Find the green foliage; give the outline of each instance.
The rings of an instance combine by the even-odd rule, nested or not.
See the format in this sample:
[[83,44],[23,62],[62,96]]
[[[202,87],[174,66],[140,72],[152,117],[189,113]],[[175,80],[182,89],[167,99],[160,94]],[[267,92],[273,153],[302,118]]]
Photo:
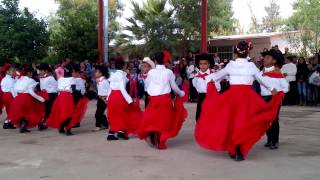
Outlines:
[[8,62],[14,62],[25,63],[34,62],[38,61],[47,55],[47,51],[49,42],[49,35],[47,31],[47,24],[42,20],[35,18],[34,15],[29,12],[27,8],[22,11],[18,9],[19,0],[2,0],[0,7],[0,57],[1,63]]
[[143,50],[145,54],[150,54],[160,50],[167,49],[171,51],[174,50],[177,41],[180,37],[177,31],[178,27],[174,20],[173,13],[174,11],[171,9],[166,9],[167,0],[147,0],[141,8],[136,2],[132,2],[133,8],[133,17],[127,19],[131,25],[126,26],[125,29],[131,32],[134,36],[126,35],[122,35],[122,43],[131,44],[132,41],[144,41],[143,45],[140,46]]
[[[97,50],[98,39],[97,41],[98,33],[98,4],[96,0],[56,0],[60,5],[56,16],[52,17],[49,23],[51,38],[52,45],[60,58],[67,57],[71,58],[75,60],[82,60],[87,59],[95,61],[97,57],[98,48]],[[116,17],[118,16],[118,9],[121,7],[117,0],[109,0],[109,38],[112,40],[115,36],[115,32],[119,29],[119,25],[116,21]]]
[[294,6],[294,14],[287,21],[287,30],[296,30],[301,32],[301,36],[291,37],[292,42],[296,45],[298,49],[301,49],[303,54],[307,55],[311,52],[315,52],[319,50],[320,44],[320,2],[319,0],[297,0]]

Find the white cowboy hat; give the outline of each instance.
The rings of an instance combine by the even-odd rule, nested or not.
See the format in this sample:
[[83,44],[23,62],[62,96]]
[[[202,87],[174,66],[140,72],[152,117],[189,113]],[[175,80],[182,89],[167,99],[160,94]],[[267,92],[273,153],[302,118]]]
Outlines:
[[155,64],[149,57],[145,57],[143,60],[143,62],[149,64],[153,70],[155,68]]

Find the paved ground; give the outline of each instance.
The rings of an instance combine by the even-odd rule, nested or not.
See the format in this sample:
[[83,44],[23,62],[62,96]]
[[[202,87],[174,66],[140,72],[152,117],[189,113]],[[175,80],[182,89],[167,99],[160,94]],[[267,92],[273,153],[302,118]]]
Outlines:
[[41,132],[34,130],[29,134],[20,134],[15,130],[7,131],[0,129],[0,180],[35,180],[39,179],[58,180],[105,180],[109,179],[116,180],[231,180],[314,180],[320,180],[320,108],[304,107],[283,107],[281,114],[281,149],[274,151],[263,148],[263,140],[258,143],[250,153],[246,161],[240,163],[230,160],[226,154],[203,150],[196,145],[193,138],[195,104],[186,104],[191,114],[179,136],[168,143],[169,149],[165,151],[154,150],[138,139],[110,143],[105,140],[105,132],[91,132],[94,124],[93,114],[95,107],[91,104],[91,109],[87,114],[81,128],[74,130],[75,136],[71,137],[65,137],[52,130]]

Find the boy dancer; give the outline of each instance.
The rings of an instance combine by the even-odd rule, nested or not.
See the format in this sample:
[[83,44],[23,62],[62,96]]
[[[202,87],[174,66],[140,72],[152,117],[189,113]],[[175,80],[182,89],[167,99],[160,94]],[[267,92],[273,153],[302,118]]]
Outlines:
[[[185,95],[185,92],[180,90],[175,82],[175,77],[172,71],[166,68],[164,64],[166,63],[165,59],[167,59],[164,53],[160,52],[155,54],[155,59],[157,64],[155,69],[150,70],[146,79],[146,89],[150,97],[149,96],[150,101],[143,115],[143,116],[139,131],[139,135],[140,139],[148,139],[151,144],[159,149],[166,149],[166,143],[167,139],[174,137],[178,134],[184,117],[180,116],[181,120],[175,117],[182,114],[176,109],[184,109],[182,102],[180,107],[174,107],[170,94],[172,90],[181,97]],[[180,128],[176,127],[180,126]]]
[[[194,86],[198,93],[198,99],[196,115],[196,121],[199,119],[201,111],[201,107],[204,100],[206,96],[207,90],[207,83],[205,79],[205,78],[213,72],[210,68],[211,67],[213,67],[214,63],[212,57],[211,58],[209,54],[203,53],[203,54],[196,56],[196,63],[197,67],[201,70],[196,75],[192,82],[193,86]],[[216,82],[215,85],[218,92],[220,91],[221,87],[220,82]]]
[[[289,84],[285,78],[282,74],[280,69],[283,63],[282,61],[277,54],[276,50],[272,49],[269,51],[263,52],[262,55],[264,58],[264,68],[261,73],[267,80],[271,82],[274,88],[278,91],[282,91],[285,93],[287,93],[289,89]],[[266,145],[265,143],[265,147],[268,147],[273,150],[278,148],[279,138],[279,112],[276,117],[268,131],[266,132],[268,139]],[[263,99],[267,102],[270,102],[272,98],[272,94],[270,90],[261,85],[261,95]],[[279,109],[280,111],[280,106]]]
[[108,69],[103,66],[99,66],[96,68],[95,75],[97,84],[98,96],[97,105],[97,109],[95,115],[96,123],[96,127],[95,131],[99,131],[106,127],[106,130],[109,126],[107,118],[105,114],[105,113],[107,106],[107,98],[110,90],[110,86],[108,80],[109,75],[108,70]]
[[51,70],[48,64],[41,64],[39,67],[40,83],[40,87],[41,91],[46,91],[48,94],[49,99],[45,101],[45,108],[46,106],[45,112],[45,116],[43,122],[43,124],[38,125],[38,129],[41,131],[42,130],[47,129],[47,126],[45,125],[46,121],[50,115],[53,104],[58,95],[58,83],[51,73]]
[[[7,69],[3,72],[7,74],[6,75],[2,80],[1,83],[1,89],[3,93],[2,97],[2,101],[6,111],[8,117],[10,106],[14,97],[17,95],[14,90],[15,81],[13,77],[14,73],[15,73],[13,67],[9,67],[9,69]],[[15,129],[14,125],[11,122],[7,117],[4,123],[3,128],[4,129]]]

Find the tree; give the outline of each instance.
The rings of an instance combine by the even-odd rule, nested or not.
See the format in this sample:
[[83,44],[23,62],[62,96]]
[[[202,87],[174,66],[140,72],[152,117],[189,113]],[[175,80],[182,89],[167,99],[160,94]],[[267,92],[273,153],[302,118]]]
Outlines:
[[175,50],[176,43],[179,38],[179,34],[177,31],[178,27],[174,20],[173,11],[172,9],[166,9],[167,0],[148,0],[141,6],[137,3],[132,1],[133,11],[133,17],[127,19],[130,24],[124,28],[133,34],[131,35],[122,35],[122,42],[128,45],[135,41],[143,41],[143,45],[140,46],[145,54],[149,54],[166,49],[171,51]]
[[[175,13],[175,17],[178,24],[180,28],[179,31],[182,36],[183,46],[188,47],[192,46],[190,43],[195,40],[200,40],[201,28],[201,0],[169,0],[174,9]],[[223,1],[219,0],[208,0],[208,31],[210,35],[214,35],[229,34],[235,31],[234,24],[236,21],[231,17],[233,16],[232,9],[232,0],[227,0]],[[198,50],[199,48],[199,44],[196,48]]]
[[253,11],[251,2],[248,2],[247,4],[249,8],[251,17],[251,22],[249,32],[252,33],[259,33],[263,32],[262,27],[263,26],[259,23],[258,19],[254,13],[254,11]]
[[[86,59],[95,60],[97,59],[98,27],[98,4],[96,0],[56,0],[60,5],[56,15],[52,17],[49,24],[51,35],[51,41],[52,45],[60,58],[69,57],[76,60],[81,60]],[[119,15],[119,11],[118,11],[121,7],[117,0],[109,0],[109,38],[112,40],[116,36],[115,32],[119,29],[119,25],[116,21],[116,17]]]
[[268,14],[264,17],[263,18],[262,23],[263,31],[268,32],[274,32],[278,31],[282,24],[282,20],[280,16],[280,5],[278,4],[278,0],[272,0],[268,1],[270,2],[269,6],[266,6],[265,8],[265,12]]
[[22,11],[18,9],[19,0],[2,0],[0,7],[0,56],[1,62],[16,61],[22,63],[33,62],[41,59],[47,55],[48,46],[49,40],[49,35],[47,31],[47,25],[44,20],[40,20],[36,18],[29,12],[27,8]]
[[290,37],[296,45],[302,49],[302,54],[306,55],[311,52],[318,52],[320,47],[320,13],[319,15],[320,9],[320,1],[316,0],[298,0],[294,5],[294,14],[287,21],[287,30],[292,31],[290,30],[295,30],[300,32],[300,36]]

